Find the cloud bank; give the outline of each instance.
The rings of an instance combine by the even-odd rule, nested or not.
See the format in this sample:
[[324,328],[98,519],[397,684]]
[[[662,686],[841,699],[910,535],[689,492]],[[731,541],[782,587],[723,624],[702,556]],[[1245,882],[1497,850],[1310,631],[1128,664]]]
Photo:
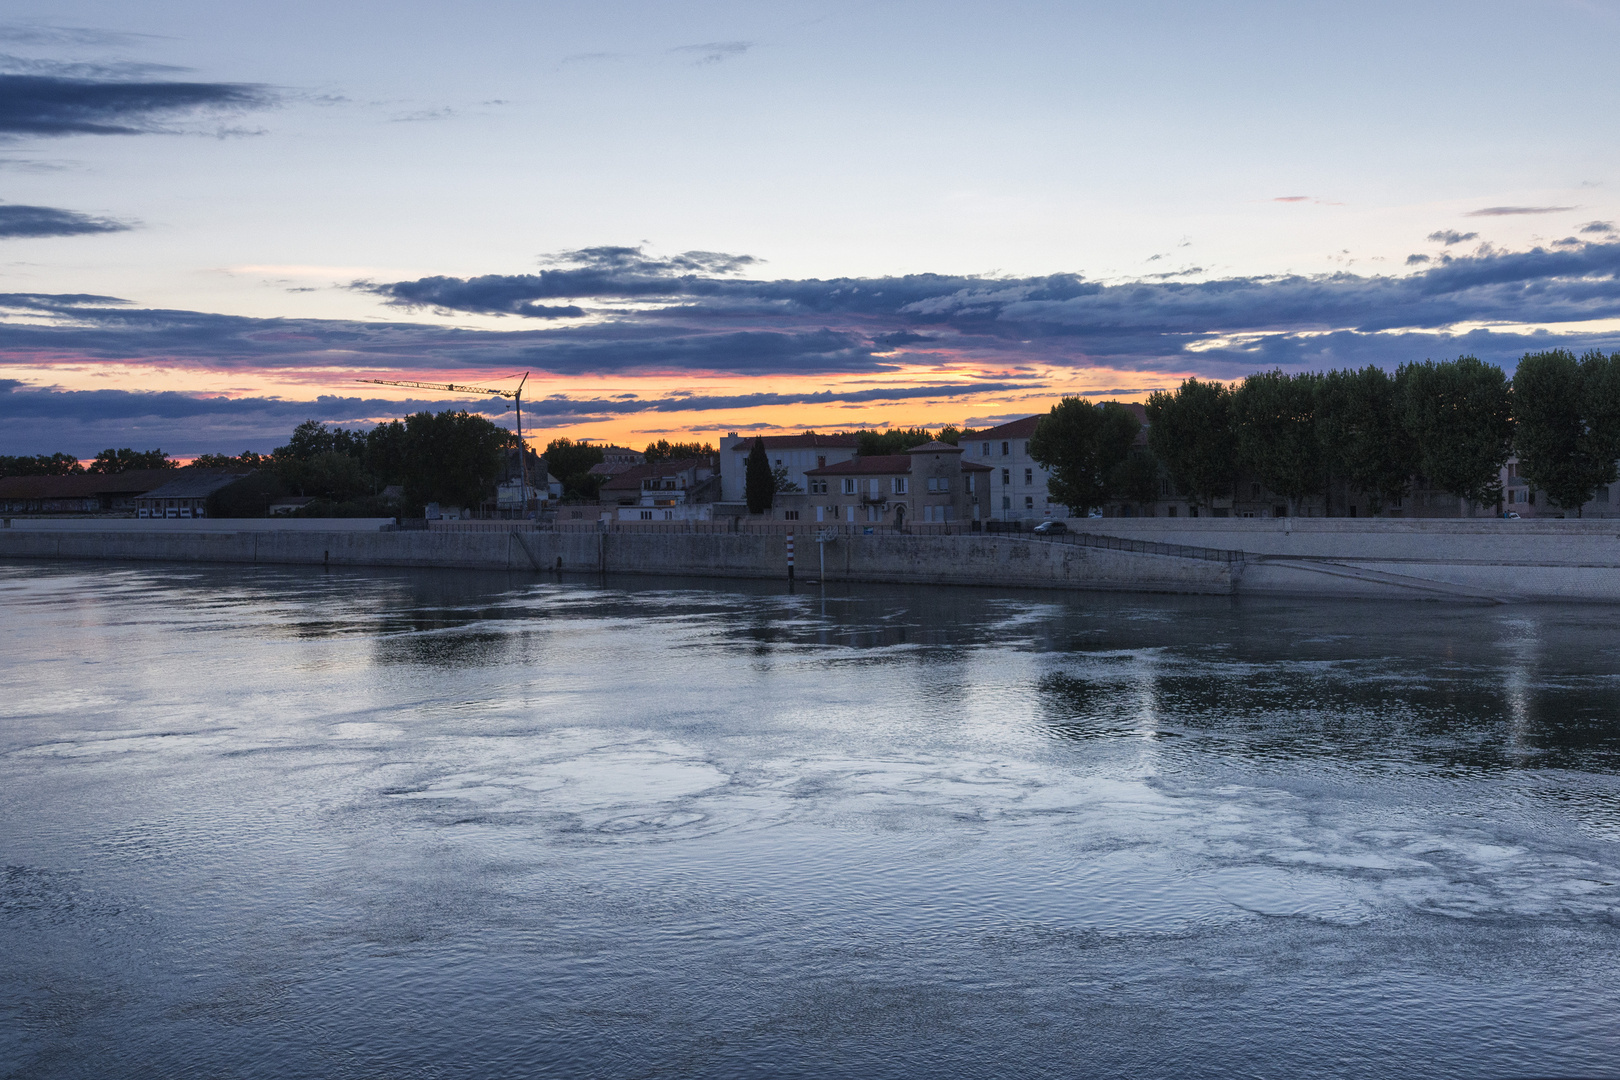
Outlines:
[[109,219],[99,218],[68,210],[39,206],[0,204],[0,239],[57,237],[125,231],[131,228],[130,224]]
[[[659,411],[689,413],[800,403],[923,400],[1066,387],[1096,370],[1120,373],[1116,385],[1140,385],[1129,372],[1232,378],[1260,369],[1383,366],[1468,352],[1510,368],[1522,353],[1550,347],[1620,349],[1620,334],[1602,327],[1620,316],[1620,243],[1569,239],[1550,247],[1509,253],[1483,246],[1470,255],[1441,254],[1412,275],[1290,275],[1103,283],[1070,273],[1018,278],[925,274],[881,278],[771,279],[757,276],[757,259],[702,250],[660,257],[634,247],[599,247],[553,256],[536,273],[353,283],[351,288],[400,311],[398,320],[268,319],[139,307],[116,298],[84,294],[0,294],[0,362],[30,369],[105,363],[225,370],[299,369],[344,378],[367,372],[531,371],[537,375],[683,378],[710,375],[807,379],[805,394],[675,395],[664,401],[537,399],[525,408],[558,422]],[[506,317],[502,329],[475,329],[422,319],[420,312]],[[839,379],[876,374],[892,386],[840,389]],[[101,415],[78,398],[82,416]],[[45,399],[16,390],[11,398]]]
[[83,78],[57,74],[0,74],[0,136],[61,136],[82,134],[127,135],[165,131],[165,123],[206,113],[234,112],[272,105],[276,96],[266,87],[244,84]]

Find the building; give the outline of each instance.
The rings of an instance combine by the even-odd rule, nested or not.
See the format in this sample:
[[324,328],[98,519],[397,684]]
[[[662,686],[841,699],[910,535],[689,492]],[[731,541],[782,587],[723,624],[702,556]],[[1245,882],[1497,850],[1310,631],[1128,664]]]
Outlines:
[[904,454],[855,457],[806,471],[804,493],[778,494],[770,516],[776,519],[882,525],[900,529],[914,523],[969,523],[982,520],[989,467],[965,460],[963,448],[936,441],[913,448]]
[[170,469],[132,470],[115,474],[81,473],[62,476],[24,476],[0,478],[0,512],[15,514],[92,514],[105,513],[129,515],[135,511],[135,500],[141,495],[174,479],[178,471]]
[[[806,433],[799,435],[772,435],[762,436],[771,467],[785,470],[789,481],[802,493],[808,492],[808,471],[847,461],[856,455],[857,440],[854,434],[824,434]],[[755,436],[739,436],[737,432],[730,432],[720,442],[721,502],[741,503],[746,501],[746,461],[755,444]]]
[[207,500],[213,493],[250,474],[251,470],[226,470],[186,468],[169,473],[170,481],[146,492],[135,498],[136,516],[140,518],[202,518],[207,516]]
[[990,468],[987,514],[988,519],[1002,522],[1040,520],[1067,515],[1067,509],[1053,502],[1047,488],[1050,470],[1034,461],[1029,452],[1029,441],[1043,416],[1035,415],[1022,418],[964,437],[962,443],[970,461]]
[[600,489],[599,502],[604,505],[616,505],[616,519],[622,521],[710,520],[718,487],[715,464],[709,456],[657,462],[632,466],[609,478]]

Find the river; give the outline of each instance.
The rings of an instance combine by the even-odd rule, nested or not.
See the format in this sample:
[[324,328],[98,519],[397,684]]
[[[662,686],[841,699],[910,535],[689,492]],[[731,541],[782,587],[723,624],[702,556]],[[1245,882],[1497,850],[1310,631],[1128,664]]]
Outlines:
[[783,584],[248,567],[0,562],[0,1077],[1401,1077],[1620,1076],[1620,621],[1614,608],[1327,602],[858,586],[788,591]]

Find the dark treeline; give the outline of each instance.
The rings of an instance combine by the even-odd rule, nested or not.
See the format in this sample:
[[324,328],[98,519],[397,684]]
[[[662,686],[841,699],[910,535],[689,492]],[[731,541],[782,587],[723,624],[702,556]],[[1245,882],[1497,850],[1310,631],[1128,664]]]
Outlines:
[[[210,514],[221,517],[262,516],[271,500],[298,495],[315,500],[299,512],[309,516],[388,516],[400,513],[418,514],[430,501],[449,506],[475,507],[492,498],[505,469],[507,452],[518,445],[515,434],[479,416],[456,410],[437,413],[421,412],[362,431],[330,428],[312,419],[297,426],[287,443],[266,456],[249,451],[237,456],[204,455],[194,460],[194,466],[253,469],[252,474],[216,493],[210,501]],[[385,493],[394,486],[403,493],[396,499]]]
[[1516,454],[1519,474],[1560,509],[1577,512],[1601,487],[1616,480],[1620,449],[1620,353],[1550,351],[1525,355],[1511,382],[1502,369],[1472,357],[1404,364],[1392,375],[1377,367],[1319,373],[1260,373],[1231,385],[1189,378],[1173,392],[1157,391],[1145,404],[1149,425],[1146,452],[1134,447],[1141,425],[1123,404],[1066,398],[1042,421],[1031,441],[1031,455],[1052,469],[1052,495],[1078,513],[1114,500],[1149,504],[1160,496],[1160,480],[1167,477],[1181,497],[1201,506],[1232,493],[1240,476],[1258,482],[1297,512],[1302,499],[1329,496],[1337,483],[1359,493],[1373,514],[1404,496],[1415,483],[1447,492],[1481,507],[1497,506],[1502,498],[1501,468]]
[[60,476],[80,474],[114,474],[135,470],[174,469],[180,464],[160,449],[136,451],[129,448],[115,449],[109,448],[99,453],[87,468],[74,456],[63,453],[47,455],[0,456],[0,477],[13,476]]

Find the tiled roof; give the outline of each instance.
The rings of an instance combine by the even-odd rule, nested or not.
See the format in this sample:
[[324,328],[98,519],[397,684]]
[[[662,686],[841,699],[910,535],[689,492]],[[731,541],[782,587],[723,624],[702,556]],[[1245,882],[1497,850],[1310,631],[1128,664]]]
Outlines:
[[990,441],[1004,439],[1026,438],[1032,435],[1042,416],[1034,415],[1005,423],[999,426],[974,433],[967,441],[980,440]]
[[911,454],[948,452],[953,453],[963,453],[964,451],[961,447],[935,440],[909,449],[906,453]]
[[993,467],[966,460],[964,460],[961,466],[963,472],[993,472]]
[[903,474],[911,472],[912,460],[909,454],[856,457],[849,460],[805,471],[805,476],[822,476],[872,474]]
[[707,457],[699,457],[632,466],[618,473],[602,485],[601,491],[641,490],[643,481],[650,478],[671,477],[695,468],[713,468],[713,462]]
[[[770,435],[762,436],[766,450],[798,448],[843,448],[854,449],[857,445],[856,436],[852,434],[802,434],[798,435]],[[752,448],[756,437],[745,436],[728,445],[730,450],[746,452]]]
[[188,468],[169,473],[172,478],[169,482],[144,493],[143,498],[203,498],[239,479],[249,474],[252,470],[220,470]]
[[115,474],[74,474],[66,476],[25,476],[0,478],[0,498],[84,498],[107,494],[137,494],[152,490],[176,478],[177,470],[130,470]]

